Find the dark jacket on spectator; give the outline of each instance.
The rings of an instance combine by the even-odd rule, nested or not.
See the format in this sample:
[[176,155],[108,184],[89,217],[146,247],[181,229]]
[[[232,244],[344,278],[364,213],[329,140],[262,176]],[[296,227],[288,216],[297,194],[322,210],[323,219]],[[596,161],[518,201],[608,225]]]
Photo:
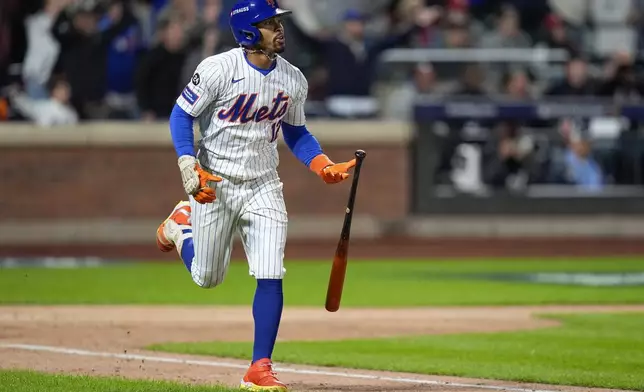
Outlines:
[[143,57],[139,67],[136,79],[136,94],[141,112],[151,112],[155,114],[157,118],[165,118],[169,117],[175,102],[182,90],[181,79],[183,67],[186,57],[185,51],[172,53],[166,49],[163,45],[158,45]]
[[410,37],[412,32],[417,30],[413,28],[402,34],[392,36],[372,42],[366,41],[363,56],[358,57],[343,40],[336,38],[321,43],[325,63],[328,74],[326,92],[328,96],[350,95],[355,96],[369,96],[374,78],[378,58],[383,51],[401,44]]
[[598,95],[608,97],[627,100],[636,101],[644,100],[644,83],[624,84],[611,80],[605,83],[598,92]]
[[595,89],[592,83],[588,82],[581,86],[577,87],[573,86],[566,80],[565,80],[552,86],[546,90],[545,95],[556,96],[589,96],[595,94]]
[[17,74],[9,75],[9,68],[11,64],[20,64],[24,59],[27,44],[24,24],[24,20],[28,14],[35,12],[40,5],[34,0],[0,0],[0,88],[6,84],[16,83],[20,81],[20,75]]
[[620,66],[616,71],[614,76],[606,81],[599,87],[598,92],[599,95],[621,100],[639,101],[644,98],[644,82],[636,72],[633,66],[628,65],[624,66]]
[[107,75],[108,49],[113,39],[135,22],[134,16],[129,12],[125,10],[122,19],[104,31],[89,35],[84,34],[75,29],[71,19],[67,12],[61,12],[53,27],[53,31],[55,36],[61,44],[61,54],[56,70],[63,73],[69,82],[72,90],[72,103],[82,119],[88,118],[86,103],[100,103],[106,94],[107,86]]

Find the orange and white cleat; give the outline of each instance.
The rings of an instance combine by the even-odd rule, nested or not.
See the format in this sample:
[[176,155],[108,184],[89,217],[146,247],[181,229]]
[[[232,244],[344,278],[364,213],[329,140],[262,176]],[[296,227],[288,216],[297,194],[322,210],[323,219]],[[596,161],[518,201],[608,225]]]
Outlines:
[[[190,226],[191,209],[189,201],[180,201],[174,208],[171,213],[166,219],[158,228],[156,234],[156,240],[158,248],[163,252],[169,252],[176,248],[173,240],[174,234],[173,232],[178,230],[182,226]],[[176,224],[168,224],[173,221]]]
[[277,379],[277,375],[272,369],[272,361],[268,358],[258,360],[251,365],[242,380],[240,389],[254,391],[267,391],[284,392],[288,391],[286,385]]

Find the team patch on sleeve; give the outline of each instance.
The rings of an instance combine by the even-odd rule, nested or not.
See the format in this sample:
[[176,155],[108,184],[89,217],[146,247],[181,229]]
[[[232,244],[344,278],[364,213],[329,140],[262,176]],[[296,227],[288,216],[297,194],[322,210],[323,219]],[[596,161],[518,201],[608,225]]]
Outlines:
[[182,94],[183,98],[192,105],[193,105],[199,100],[200,96],[191,89],[189,88],[191,87],[187,87],[183,90]]

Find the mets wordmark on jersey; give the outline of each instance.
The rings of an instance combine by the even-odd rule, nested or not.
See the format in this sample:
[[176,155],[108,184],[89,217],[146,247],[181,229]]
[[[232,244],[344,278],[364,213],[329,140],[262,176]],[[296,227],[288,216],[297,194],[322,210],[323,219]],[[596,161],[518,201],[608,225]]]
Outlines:
[[198,145],[198,155],[202,165],[219,175],[244,180],[253,179],[276,172],[279,161],[277,146],[282,121],[295,126],[305,125],[304,105],[308,88],[306,79],[299,69],[278,56],[275,67],[266,75],[248,62],[241,47],[205,59],[199,65],[191,80],[177,100],[178,105],[189,114],[197,118],[202,138]]

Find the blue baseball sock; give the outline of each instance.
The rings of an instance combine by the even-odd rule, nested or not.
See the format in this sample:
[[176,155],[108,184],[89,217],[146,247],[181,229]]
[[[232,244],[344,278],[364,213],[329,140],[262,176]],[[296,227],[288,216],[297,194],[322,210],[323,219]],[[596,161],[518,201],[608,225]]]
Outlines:
[[191,272],[191,268],[192,262],[194,258],[194,250],[192,233],[192,229],[185,229],[181,231],[183,233],[181,241],[182,241],[182,244],[177,244],[180,248],[180,252],[181,258],[188,271]]
[[258,360],[264,358],[271,358],[277,335],[280,323],[283,306],[283,300],[282,279],[258,279],[252,309],[255,326],[253,353],[253,363]]

